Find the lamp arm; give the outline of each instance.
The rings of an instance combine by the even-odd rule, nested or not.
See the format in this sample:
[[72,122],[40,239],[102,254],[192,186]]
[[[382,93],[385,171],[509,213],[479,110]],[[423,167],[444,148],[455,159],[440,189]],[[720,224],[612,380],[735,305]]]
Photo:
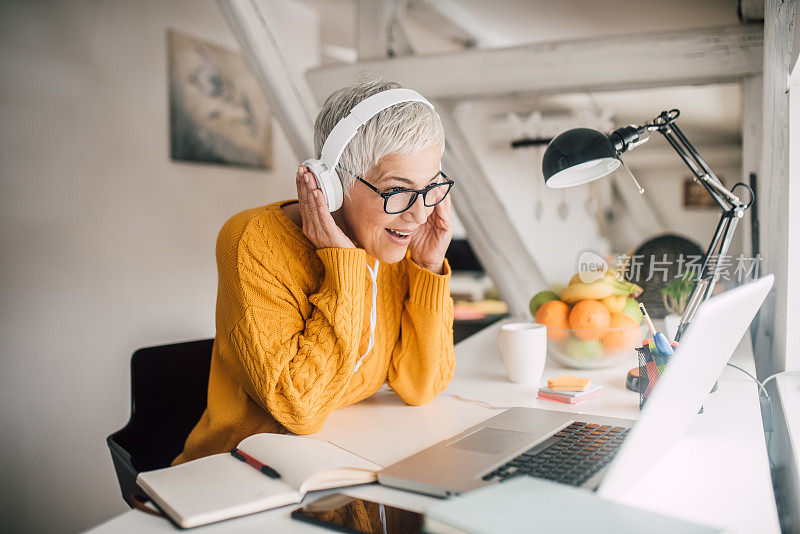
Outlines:
[[726,256],[739,220],[743,215],[744,208],[737,208],[723,212],[710,245],[705,255],[701,269],[694,286],[689,301],[696,303],[691,309],[687,309],[678,327],[675,337],[675,341],[679,341],[693,318],[700,304],[711,296],[714,287],[719,277],[720,259]]
[[675,122],[681,112],[676,109],[663,112],[649,123],[642,126],[631,125],[617,129],[607,136],[619,155],[646,142],[650,138],[643,135],[649,131],[658,131],[668,142],[692,172],[695,178],[707,191],[721,209],[728,210],[734,207],[744,205],[738,197],[722,185],[718,178],[710,168]]
[[648,138],[641,136],[647,131],[658,131],[668,142],[692,172],[695,178],[706,190],[723,211],[697,277],[690,299],[695,305],[687,309],[674,340],[678,341],[691,321],[700,304],[710,297],[720,274],[720,258],[726,257],[738,222],[754,201],[753,191],[745,184],[736,184],[733,189],[741,185],[749,191],[750,199],[748,203],[742,202],[737,195],[723,186],[721,182],[675,122],[680,114],[678,109],[663,112],[650,123],[643,126],[632,125],[616,130],[608,136],[617,153],[621,153],[642,144]]
[[676,122],[680,114],[680,110],[675,109],[668,111],[664,111],[650,123],[644,126],[649,130],[655,130],[662,134],[690,169],[699,183],[703,186],[721,208],[726,211],[737,207],[744,207],[745,205],[736,195],[723,186],[721,182],[683,132]]
[[657,131],[662,134],[669,143],[694,174],[695,180],[704,187],[721,209],[726,210],[730,209],[730,205],[722,195],[716,191],[716,187],[711,186],[708,179],[709,175],[705,170],[699,167],[690,157],[673,134],[668,128],[658,128]]

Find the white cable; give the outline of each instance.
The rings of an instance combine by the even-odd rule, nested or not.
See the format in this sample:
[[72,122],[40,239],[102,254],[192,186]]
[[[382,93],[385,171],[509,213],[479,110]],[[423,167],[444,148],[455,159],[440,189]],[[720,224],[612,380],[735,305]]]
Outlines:
[[783,371],[781,372],[775,373],[769,376],[764,380],[760,383],[764,386],[771,380],[775,379],[778,376],[784,374],[788,374],[797,375],[797,373],[791,373],[788,371]]
[[772,374],[762,381],[757,380],[753,375],[744,369],[738,366],[731,363],[729,363],[726,365],[737,369],[748,375],[752,379],[755,381],[763,392],[765,397],[770,397],[766,389],[766,386],[769,381],[774,379],[778,376],[784,374],[798,374],[796,373],[792,373],[789,371],[784,371]]
[[379,504],[379,518],[382,525],[383,533],[384,534],[388,534],[387,523],[385,509],[384,504],[380,503]]
[[359,359],[356,363],[353,370],[353,374],[358,370],[365,358],[374,346],[374,335],[376,323],[377,312],[376,308],[377,292],[377,280],[379,261],[375,260],[374,269],[367,264],[366,266],[370,273],[372,284],[372,302],[370,314],[370,336],[367,350]]
[[727,365],[740,371],[744,373],[750,377],[753,381],[757,383],[757,384],[763,392],[765,397],[769,398],[770,397],[764,385],[764,383],[760,382],[756,377],[746,370],[732,363],[728,362]]
[[466,398],[456,394],[445,394],[442,396],[448,396],[460,401],[463,402],[476,404],[490,409],[499,410],[505,410],[513,407],[499,406],[495,406],[489,403],[482,400]]

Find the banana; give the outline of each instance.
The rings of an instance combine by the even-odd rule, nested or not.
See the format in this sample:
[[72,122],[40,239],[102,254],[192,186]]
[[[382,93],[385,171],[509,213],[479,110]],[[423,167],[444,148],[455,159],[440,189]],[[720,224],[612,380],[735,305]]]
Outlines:
[[579,280],[571,283],[561,292],[561,300],[570,304],[586,299],[600,300],[613,295],[622,295],[627,296],[638,291],[641,292],[641,288],[637,285],[623,280],[618,280],[613,276],[608,276],[590,283],[584,283]]
[[578,273],[572,276],[568,284],[569,285],[576,283],[583,282],[582,276],[586,278],[596,278],[600,276],[608,276],[608,272],[604,274],[596,271],[590,271],[583,273]]
[[[569,282],[569,286],[570,285],[577,282],[581,282],[582,280],[581,276],[587,277],[587,273],[595,273],[599,276],[601,274],[597,271],[589,271],[585,273],[578,273],[572,276]],[[617,271],[612,268],[609,268],[601,275],[607,277],[617,278]],[[589,278],[594,278],[594,276],[589,276]]]
[[563,290],[561,294],[561,300],[566,303],[571,304],[586,299],[600,300],[614,294],[614,288],[604,278],[590,283],[585,283],[579,281],[572,283]]

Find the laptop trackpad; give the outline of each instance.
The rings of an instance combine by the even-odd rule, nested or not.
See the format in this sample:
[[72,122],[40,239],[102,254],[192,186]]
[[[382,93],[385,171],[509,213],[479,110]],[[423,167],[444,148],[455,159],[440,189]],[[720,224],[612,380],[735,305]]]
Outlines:
[[533,440],[534,436],[530,434],[519,432],[489,428],[483,428],[452,443],[447,446],[490,454],[497,454],[519,446],[525,442]]

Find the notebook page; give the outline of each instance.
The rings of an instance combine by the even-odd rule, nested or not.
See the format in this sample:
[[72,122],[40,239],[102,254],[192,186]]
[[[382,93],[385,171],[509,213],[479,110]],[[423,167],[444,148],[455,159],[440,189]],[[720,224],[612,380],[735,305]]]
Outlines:
[[238,448],[275,470],[281,475],[281,479],[294,488],[303,489],[303,483],[313,475],[328,470],[338,469],[357,470],[364,473],[363,478],[357,473],[350,477],[353,481],[349,484],[369,482],[375,480],[375,475],[382,467],[336,446],[330,443],[297,436],[274,434],[256,434],[241,441]]
[[269,478],[256,469],[234,458],[228,452],[203,458],[176,466],[142,473],[138,476],[137,481],[150,497],[177,523],[185,528],[204,524],[298,502],[302,499],[298,491],[279,480]]

